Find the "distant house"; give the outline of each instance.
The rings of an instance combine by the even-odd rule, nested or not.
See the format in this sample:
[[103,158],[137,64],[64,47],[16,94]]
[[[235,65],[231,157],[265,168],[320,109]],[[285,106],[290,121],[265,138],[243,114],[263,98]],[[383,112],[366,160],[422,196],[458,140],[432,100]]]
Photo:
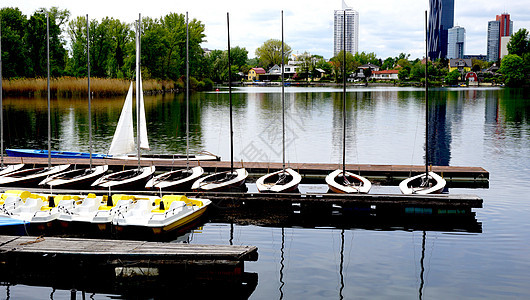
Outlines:
[[368,64],[360,65],[362,66],[358,67],[358,71],[356,75],[357,78],[361,78],[361,79],[365,77],[364,72],[365,69],[371,69],[373,75],[374,70],[375,71],[379,71],[380,67],[376,65],[369,63]]
[[450,59],[449,62],[449,72],[452,72],[453,70],[457,70],[461,72],[470,72],[472,68],[472,60],[470,59]]
[[254,81],[258,81],[260,76],[266,74],[266,71],[262,68],[251,68],[248,73],[248,80]]
[[384,70],[382,71],[373,71],[372,74],[372,78],[376,80],[398,80],[399,78],[398,79],[399,70]]

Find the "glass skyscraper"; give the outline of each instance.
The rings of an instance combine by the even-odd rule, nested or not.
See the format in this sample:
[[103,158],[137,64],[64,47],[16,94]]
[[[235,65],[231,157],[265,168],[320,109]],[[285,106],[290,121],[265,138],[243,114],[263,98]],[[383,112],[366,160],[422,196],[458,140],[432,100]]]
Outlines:
[[464,58],[465,33],[465,28],[458,26],[448,29],[448,51],[447,58],[451,59]]
[[504,37],[511,36],[513,33],[513,21],[510,20],[510,15],[506,13],[496,16],[496,21],[488,21],[488,33],[487,56],[487,61],[497,61],[501,59],[501,38]]
[[446,58],[448,49],[448,30],[454,26],[454,0],[429,0],[430,4],[430,8],[428,24],[428,55],[431,60],[434,60],[440,58]]

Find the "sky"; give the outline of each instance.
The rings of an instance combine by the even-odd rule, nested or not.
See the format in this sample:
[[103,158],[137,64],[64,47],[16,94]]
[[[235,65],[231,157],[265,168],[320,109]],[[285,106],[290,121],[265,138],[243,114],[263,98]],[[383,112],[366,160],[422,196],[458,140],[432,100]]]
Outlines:
[[[56,6],[62,9],[68,9],[71,13],[70,19],[88,14],[90,19],[100,20],[107,16],[125,22],[132,23],[140,14],[154,18],[159,18],[169,13],[189,13],[190,20],[194,18],[205,24],[206,41],[202,44],[202,48],[227,50],[226,12],[230,13],[230,35],[232,47],[239,46],[247,49],[249,58],[255,57],[255,50],[270,38],[281,40],[281,11],[284,10],[284,40],[293,49],[293,54],[307,52],[331,58],[333,54],[333,11],[342,9],[342,0],[271,0],[259,1],[237,0],[150,0],[146,1],[98,0],[83,1],[71,0],[2,0],[0,7],[17,7],[27,16],[31,15],[39,8]],[[428,8],[429,0],[374,0],[368,1],[346,0],[346,4],[359,12],[360,31],[359,36],[359,51],[375,52],[378,58],[396,57],[401,53],[411,54],[411,58],[422,58],[425,51],[424,13]],[[504,12],[509,13],[514,23],[514,33],[521,28],[530,29],[530,6],[527,0],[455,0],[455,9],[454,24],[466,28],[465,54],[486,54],[488,20],[495,20],[495,16]]]

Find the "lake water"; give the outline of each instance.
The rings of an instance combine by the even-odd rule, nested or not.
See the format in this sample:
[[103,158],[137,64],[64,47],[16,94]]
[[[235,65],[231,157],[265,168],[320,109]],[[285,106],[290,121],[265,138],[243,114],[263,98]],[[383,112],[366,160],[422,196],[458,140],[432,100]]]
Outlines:
[[[484,199],[483,208],[474,209],[477,215],[464,225],[447,223],[442,226],[404,226],[391,220],[347,220],[341,223],[311,222],[299,217],[281,225],[250,225],[246,222],[227,223],[222,216],[212,216],[210,221],[188,235],[190,242],[195,244],[254,245],[258,247],[259,260],[245,264],[245,272],[257,274],[258,282],[249,299],[367,299],[380,298],[403,299],[524,299],[530,297],[530,110],[529,90],[478,88],[432,89],[430,116],[430,164],[483,167],[490,172],[490,184],[488,189],[452,188],[447,192],[454,194],[475,194]],[[425,102],[423,90],[414,88],[349,88],[347,95],[347,163],[424,165]],[[342,101],[340,88],[302,88],[289,87],[285,89],[287,162],[311,162],[340,163],[342,154]],[[234,160],[239,161],[281,161],[281,88],[234,88]],[[190,106],[190,152],[207,150],[229,160],[228,93],[223,91],[192,94]],[[182,95],[146,96],[146,112],[152,153],[185,153],[185,100]],[[47,99],[6,98],[5,103],[5,148],[47,148]],[[83,99],[53,99],[52,104],[52,150],[88,151],[87,101]],[[120,98],[93,100],[93,118],[94,152],[107,152],[124,100]],[[14,299],[70,299],[72,291],[43,286],[13,285],[5,288],[4,296]],[[370,193],[399,193],[396,186],[375,186]],[[86,295],[96,299],[107,299],[121,296],[98,293]],[[303,190],[325,190],[325,185],[304,185]],[[249,190],[256,190],[250,183]]]

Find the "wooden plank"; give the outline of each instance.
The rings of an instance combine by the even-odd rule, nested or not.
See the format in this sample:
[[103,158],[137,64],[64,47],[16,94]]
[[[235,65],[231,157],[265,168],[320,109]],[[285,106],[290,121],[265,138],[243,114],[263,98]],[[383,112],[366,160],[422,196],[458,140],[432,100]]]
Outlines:
[[129,259],[133,258],[144,259],[170,259],[193,260],[219,260],[242,261],[257,260],[257,248],[253,246],[206,245],[136,241],[95,239],[44,237],[43,238],[26,236],[15,237],[11,236],[0,236],[0,253],[5,254],[9,253],[28,254],[46,254],[50,253],[64,255],[97,256],[125,257]]

